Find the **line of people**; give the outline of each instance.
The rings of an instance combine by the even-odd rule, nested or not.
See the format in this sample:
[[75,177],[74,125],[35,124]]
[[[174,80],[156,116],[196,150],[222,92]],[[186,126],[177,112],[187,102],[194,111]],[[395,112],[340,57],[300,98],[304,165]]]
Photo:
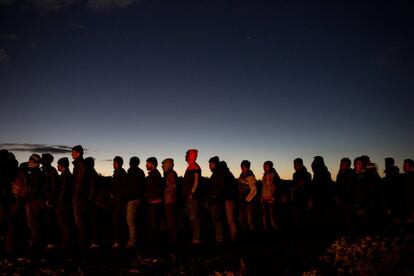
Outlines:
[[[211,238],[216,243],[235,242],[248,235],[255,235],[259,230],[272,231],[296,231],[300,234],[310,230],[324,234],[359,234],[389,228],[412,227],[414,223],[414,202],[411,198],[414,193],[414,162],[410,159],[405,160],[403,166],[404,173],[400,173],[392,158],[385,158],[385,177],[381,179],[374,164],[365,156],[355,158],[352,170],[350,158],[342,158],[335,183],[321,156],[316,156],[312,163],[313,178],[299,157],[293,161],[294,172],[292,181],[281,180],[271,161],[264,162],[262,179],[258,180],[250,169],[250,162],[246,160],[241,161],[241,175],[236,179],[224,161],[215,156],[209,159],[209,167],[212,173],[209,179],[202,177],[201,167],[196,163],[198,151],[192,148],[186,152],[187,168],[183,177],[179,177],[174,170],[174,159],[168,158],[162,161],[163,176],[158,169],[158,160],[153,156],[146,160],[147,177],[140,167],[139,157],[131,157],[127,172],[124,168],[123,157],[117,156],[113,159],[114,174],[110,179],[100,176],[94,168],[94,159],[90,157],[83,159],[83,147],[79,145],[72,148],[73,170],[69,170],[70,161],[67,157],[57,160],[57,170],[52,166],[53,158],[52,154],[32,154],[28,161],[19,166],[13,154],[1,149],[1,177],[0,232],[4,245],[4,252],[11,253],[27,248],[36,251],[41,249],[58,247],[67,250],[75,244],[81,248],[100,248],[103,237],[102,233],[106,225],[112,225],[111,237],[113,249],[123,247],[129,249],[144,245],[155,250],[167,246],[171,251],[183,240],[179,235],[189,228],[191,237],[183,237],[196,246],[206,239],[210,228],[214,233]],[[28,230],[27,240],[23,228]],[[109,216],[110,222],[104,222]]]

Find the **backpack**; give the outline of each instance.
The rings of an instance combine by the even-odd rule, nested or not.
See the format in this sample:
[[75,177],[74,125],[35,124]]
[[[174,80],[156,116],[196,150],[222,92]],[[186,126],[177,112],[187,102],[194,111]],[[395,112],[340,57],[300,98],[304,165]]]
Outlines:
[[27,181],[24,171],[20,169],[16,178],[11,184],[11,191],[13,195],[16,199],[21,200],[26,198],[28,194],[28,190]]

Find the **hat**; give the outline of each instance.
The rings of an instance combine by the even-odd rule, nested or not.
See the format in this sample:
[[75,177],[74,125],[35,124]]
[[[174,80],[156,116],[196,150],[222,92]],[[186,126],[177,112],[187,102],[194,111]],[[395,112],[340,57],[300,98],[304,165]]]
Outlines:
[[36,163],[40,163],[41,159],[41,157],[37,154],[32,154],[29,159],[30,160]]
[[42,154],[42,156],[41,160],[42,164],[46,164],[50,165],[53,161],[54,159],[53,155],[52,155],[48,153],[44,153],[46,154]]
[[69,166],[69,159],[65,157],[64,158],[60,158],[57,163],[59,165],[65,168],[68,168]]

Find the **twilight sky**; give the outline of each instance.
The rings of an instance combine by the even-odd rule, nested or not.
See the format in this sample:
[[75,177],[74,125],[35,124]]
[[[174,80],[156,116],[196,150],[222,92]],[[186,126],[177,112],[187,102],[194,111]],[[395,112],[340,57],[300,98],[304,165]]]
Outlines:
[[404,158],[414,158],[414,129],[413,118],[414,88],[414,6],[408,1],[371,1],[349,0],[322,1],[200,0],[30,0],[23,1],[0,0],[0,147],[13,151],[20,162],[26,161],[32,152],[52,151],[56,157],[69,156],[68,148],[81,143],[87,150],[85,156],[95,156],[97,170],[105,175],[112,174],[112,160],[115,155],[123,156],[126,164],[134,154],[143,161],[153,155],[160,161],[168,157],[175,158],[177,174],[182,175],[185,169],[184,153],[189,148],[199,148],[199,162],[205,175],[210,175],[207,160],[215,154],[227,161],[234,174],[238,176],[240,160],[249,159],[256,176],[261,177],[263,161],[272,160],[282,178],[290,179],[293,172],[292,159],[302,157],[309,170],[314,155],[323,155],[332,174],[336,175],[339,160],[343,157],[354,158],[365,153],[384,171],[384,157],[393,156],[400,167]]

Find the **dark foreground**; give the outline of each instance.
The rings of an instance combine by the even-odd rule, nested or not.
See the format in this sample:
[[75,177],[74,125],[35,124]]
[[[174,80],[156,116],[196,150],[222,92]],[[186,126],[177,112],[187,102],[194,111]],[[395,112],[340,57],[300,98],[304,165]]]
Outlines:
[[356,239],[346,238],[340,238],[333,241],[323,243],[319,240],[274,232],[257,234],[253,237],[243,239],[239,244],[215,245],[183,246],[177,250],[175,254],[160,253],[156,257],[138,253],[138,250],[112,249],[109,243],[98,249],[85,249],[74,252],[70,256],[65,256],[56,249],[45,250],[36,256],[28,254],[12,258],[2,258],[0,265],[0,275],[379,275],[414,275],[414,249],[412,236],[406,233],[396,233],[385,235],[374,235]]

